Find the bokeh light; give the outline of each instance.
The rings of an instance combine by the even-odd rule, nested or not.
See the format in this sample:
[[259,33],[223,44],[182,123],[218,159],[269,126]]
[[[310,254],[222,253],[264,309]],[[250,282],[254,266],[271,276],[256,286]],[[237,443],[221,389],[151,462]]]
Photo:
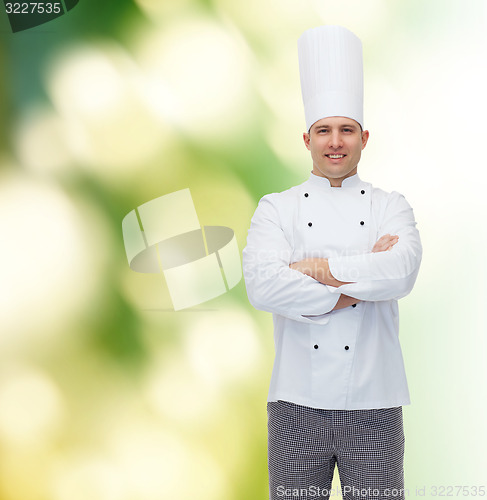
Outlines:
[[138,45],[138,60],[146,78],[152,106],[159,113],[162,120],[166,120],[184,130],[198,140],[215,140],[237,133],[248,118],[249,94],[249,53],[244,41],[237,32],[233,32],[211,19],[195,18],[177,22],[164,30],[144,32]]
[[159,366],[155,367],[148,381],[147,392],[147,398],[154,409],[164,417],[179,422],[204,422],[211,418],[218,409],[220,394],[216,387],[209,385],[199,378],[192,367],[180,360],[177,362],[166,360],[158,362]]
[[[191,364],[197,375],[207,382],[218,387],[223,384],[234,384],[236,380],[251,374],[258,358],[258,345],[255,327],[249,317],[242,311],[230,309],[218,314],[209,314],[195,320],[188,325],[185,341],[187,353]],[[231,353],[238,353],[238,356],[232,356]]]
[[96,227],[90,227],[79,209],[59,187],[45,181],[20,174],[3,175],[0,190],[0,221],[2,229],[3,243],[0,247],[0,262],[2,278],[0,292],[0,315],[3,331],[0,342],[5,348],[9,345],[22,347],[28,340],[38,339],[46,341],[68,325],[94,292],[105,255],[103,248],[96,248],[101,241],[93,241],[98,234],[98,223],[93,221]]
[[15,136],[16,142],[16,150],[21,164],[33,172],[40,174],[57,174],[68,168],[73,160],[68,147],[68,138],[65,131],[63,119],[47,107],[39,107],[27,110],[26,116],[20,117]]
[[[143,500],[157,500],[162,496],[167,498],[176,497],[187,500],[199,495],[203,491],[214,498],[223,498],[226,488],[226,482],[219,468],[209,454],[183,442],[174,435],[163,431],[149,422],[142,421],[133,427],[115,426],[110,447],[117,458],[117,464],[121,473],[130,496]],[[188,472],[194,480],[187,481]]]
[[11,446],[16,445],[27,447],[37,445],[45,440],[49,440],[61,425],[64,411],[62,396],[54,383],[44,374],[29,368],[24,369],[18,367],[3,372],[0,381],[0,432],[1,440]]
[[125,175],[137,169],[156,154],[163,143],[165,129],[157,120],[140,93],[142,85],[140,81],[141,75],[135,64],[121,48],[114,44],[101,43],[74,47],[56,57],[47,72],[48,87],[53,103],[65,122],[68,145],[78,162],[88,165],[102,176]]

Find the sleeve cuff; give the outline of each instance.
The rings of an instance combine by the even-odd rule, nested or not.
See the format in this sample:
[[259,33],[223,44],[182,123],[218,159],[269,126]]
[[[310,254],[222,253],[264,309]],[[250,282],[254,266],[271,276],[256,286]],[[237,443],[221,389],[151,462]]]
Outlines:
[[330,257],[328,260],[329,269],[334,278],[340,281],[347,282],[368,281],[373,280],[370,262],[370,254],[360,254],[358,255],[336,257]]
[[336,305],[338,301],[341,293],[336,291],[339,290],[335,287],[325,285],[328,290],[331,294],[327,297],[326,301],[323,305],[323,310],[326,311],[325,313],[316,315],[301,315],[302,318],[307,322],[315,324],[326,324],[329,320],[329,314],[333,309]]

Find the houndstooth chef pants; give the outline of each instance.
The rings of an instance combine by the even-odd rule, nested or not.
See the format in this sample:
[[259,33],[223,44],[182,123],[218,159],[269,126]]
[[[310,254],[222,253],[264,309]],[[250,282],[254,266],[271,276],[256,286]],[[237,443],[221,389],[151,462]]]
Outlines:
[[344,500],[404,500],[403,458],[404,454],[404,438],[402,416],[402,407],[359,410],[331,410],[311,408],[284,401],[267,402],[268,420],[268,455],[270,500],[304,500],[313,499],[322,500],[338,495],[331,488],[334,469],[337,464],[341,482],[341,492]]

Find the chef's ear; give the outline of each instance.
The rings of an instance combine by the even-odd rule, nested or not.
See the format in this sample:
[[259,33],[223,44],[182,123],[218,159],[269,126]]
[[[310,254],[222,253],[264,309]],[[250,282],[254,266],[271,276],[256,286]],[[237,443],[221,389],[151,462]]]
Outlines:
[[362,150],[364,149],[367,144],[369,137],[369,132],[370,131],[366,130],[362,132]]
[[309,132],[303,132],[303,140],[305,145],[308,150],[310,150],[310,136]]

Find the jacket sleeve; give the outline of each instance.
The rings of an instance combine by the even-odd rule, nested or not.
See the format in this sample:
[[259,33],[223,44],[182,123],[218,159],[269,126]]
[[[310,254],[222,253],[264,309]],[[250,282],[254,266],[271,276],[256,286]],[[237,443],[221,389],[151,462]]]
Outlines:
[[422,247],[412,208],[403,196],[396,192],[392,192],[388,198],[384,213],[382,222],[379,226],[379,237],[386,234],[398,235],[400,240],[388,251],[351,256],[330,257],[328,261],[331,273],[337,280],[352,283],[335,288],[334,292],[338,294],[342,293],[366,301],[378,301],[402,298],[411,292],[417,276],[422,256]]
[[329,320],[327,313],[333,309],[337,302],[340,294],[333,293],[329,287],[298,271],[289,268],[293,250],[283,230],[276,195],[268,195],[261,199],[252,219],[247,240],[247,245],[243,251],[243,269],[247,292],[250,303],[257,309],[275,313],[297,321],[324,324]]

